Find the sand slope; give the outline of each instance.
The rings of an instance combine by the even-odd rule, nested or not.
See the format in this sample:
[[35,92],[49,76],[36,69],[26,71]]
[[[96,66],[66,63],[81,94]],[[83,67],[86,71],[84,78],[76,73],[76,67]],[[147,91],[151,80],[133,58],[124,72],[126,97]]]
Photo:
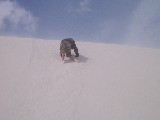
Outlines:
[[129,46],[111,45],[96,43],[76,42],[79,49],[80,55],[78,59],[79,63],[74,63],[66,59],[66,64],[62,64],[59,54],[59,48],[60,40],[42,40],[29,38],[1,37],[0,38],[0,120],[160,120],[160,53],[160,49],[153,49],[141,48]]

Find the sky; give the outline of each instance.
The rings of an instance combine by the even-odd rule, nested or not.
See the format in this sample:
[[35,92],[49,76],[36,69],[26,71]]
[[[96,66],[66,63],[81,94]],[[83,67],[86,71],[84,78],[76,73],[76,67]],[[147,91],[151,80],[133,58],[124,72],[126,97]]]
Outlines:
[[62,39],[70,37],[76,40],[81,41],[85,41],[98,42],[112,44],[124,44],[155,48],[160,48],[160,0],[0,0],[0,36],[11,36],[30,37],[44,39]]

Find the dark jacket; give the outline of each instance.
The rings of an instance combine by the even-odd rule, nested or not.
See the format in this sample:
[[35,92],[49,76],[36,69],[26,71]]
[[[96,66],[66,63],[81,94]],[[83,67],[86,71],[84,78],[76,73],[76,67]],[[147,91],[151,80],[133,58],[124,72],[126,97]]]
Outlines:
[[74,49],[74,51],[76,55],[75,57],[78,57],[79,56],[78,49],[76,46],[75,41],[71,38],[65,38],[67,39],[63,39],[62,41],[66,41],[70,43],[71,45],[71,49]]

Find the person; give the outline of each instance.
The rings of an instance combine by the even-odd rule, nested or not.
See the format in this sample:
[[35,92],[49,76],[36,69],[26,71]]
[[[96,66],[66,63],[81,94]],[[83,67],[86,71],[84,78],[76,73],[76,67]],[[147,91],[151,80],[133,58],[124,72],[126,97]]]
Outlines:
[[78,57],[79,56],[78,49],[76,45],[74,40],[71,38],[65,38],[67,39],[63,39],[61,42],[60,47],[60,55],[62,59],[63,64],[64,63],[65,53],[67,58],[68,57],[72,59],[71,60],[75,61],[73,56],[71,54],[71,49],[74,49],[75,55],[75,57]]

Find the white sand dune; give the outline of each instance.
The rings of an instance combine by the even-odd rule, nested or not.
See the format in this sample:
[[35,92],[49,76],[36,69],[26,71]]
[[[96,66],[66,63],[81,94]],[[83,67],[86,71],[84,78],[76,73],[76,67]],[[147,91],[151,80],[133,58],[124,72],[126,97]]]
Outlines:
[[1,37],[0,38],[0,120],[160,120],[160,49],[152,49],[129,46],[117,45],[111,45],[96,43],[76,42],[79,49],[80,56],[77,58],[79,62],[70,62],[69,60],[64,64],[61,63],[61,59],[59,55],[59,48],[60,40],[42,40],[29,38]]

